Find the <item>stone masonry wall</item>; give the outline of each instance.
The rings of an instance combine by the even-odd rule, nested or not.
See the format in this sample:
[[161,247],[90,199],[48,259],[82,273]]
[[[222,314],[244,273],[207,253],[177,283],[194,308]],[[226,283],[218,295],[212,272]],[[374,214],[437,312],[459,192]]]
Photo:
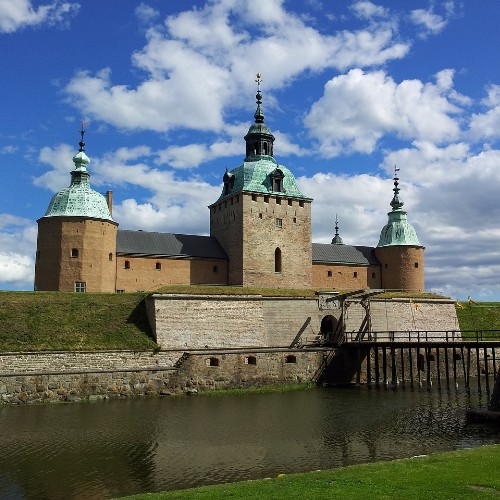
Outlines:
[[149,319],[157,342],[165,349],[235,348],[250,347],[283,347],[290,346],[299,331],[310,317],[306,334],[313,335],[319,332],[322,314],[318,308],[316,299],[265,298],[258,296],[220,296],[154,295],[146,303]]

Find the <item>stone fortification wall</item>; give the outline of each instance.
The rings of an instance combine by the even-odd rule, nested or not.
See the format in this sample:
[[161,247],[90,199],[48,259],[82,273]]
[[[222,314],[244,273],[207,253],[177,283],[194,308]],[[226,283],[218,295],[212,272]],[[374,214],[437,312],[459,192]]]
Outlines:
[[167,351],[139,351],[141,352],[118,350],[109,351],[61,351],[39,352],[8,352],[0,353],[0,376],[5,376],[9,374],[46,373],[77,371],[90,371],[127,369],[127,370],[148,368],[153,369],[171,368],[183,353]]
[[316,299],[270,298],[253,296],[152,295],[146,302],[149,320],[157,342],[164,349],[238,348],[245,347],[289,347],[300,330],[304,327],[307,335],[313,335],[319,332],[322,314],[318,308]]
[[[392,338],[402,340],[408,338],[408,332],[460,332],[454,301],[446,299],[392,299],[382,300],[370,299],[371,331],[376,332],[391,332]],[[365,310],[359,302],[351,301],[347,309],[346,318],[346,332],[349,339],[352,332],[357,332],[365,315]],[[427,339],[432,340],[432,335],[428,334]]]
[[311,380],[323,360],[323,350],[254,349],[250,350],[239,350],[186,352],[182,351],[137,352],[123,351],[111,351],[95,353],[87,352],[4,353],[0,354],[0,403],[15,404],[44,402],[75,401],[146,395],[171,394],[220,388],[234,388],[281,383],[305,382]]

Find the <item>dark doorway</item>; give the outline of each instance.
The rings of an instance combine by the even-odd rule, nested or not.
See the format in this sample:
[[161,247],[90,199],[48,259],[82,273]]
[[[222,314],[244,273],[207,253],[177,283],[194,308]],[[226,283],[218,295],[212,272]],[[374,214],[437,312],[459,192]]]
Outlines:
[[330,344],[339,344],[342,340],[343,336],[343,332],[338,330],[338,322],[336,318],[331,315],[327,315],[322,319],[321,324],[321,334],[325,343]]

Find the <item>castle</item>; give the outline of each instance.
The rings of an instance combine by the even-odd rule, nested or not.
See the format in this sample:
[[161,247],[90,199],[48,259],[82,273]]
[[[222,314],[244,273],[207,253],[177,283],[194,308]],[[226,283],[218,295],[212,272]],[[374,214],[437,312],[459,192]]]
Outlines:
[[88,166],[90,160],[85,153],[84,133],[82,129],[79,152],[72,158],[75,165],[69,186],[54,195],[44,216],[39,219],[35,271],[35,290],[90,292],[117,292],[152,291],[168,284],[201,284],[277,288],[308,288],[330,290],[386,289],[412,291],[424,291],[424,247],[420,244],[414,229],[408,222],[399,194],[398,179],[395,175],[391,210],[376,247],[345,245],[339,235],[336,220],[336,233],[330,244],[311,243],[311,204],[313,200],[300,192],[293,173],[274,159],[274,136],[264,121],[260,83],[258,78],[257,105],[254,122],[245,136],[246,156],[242,164],[223,175],[223,188],[219,199],[210,205],[210,236],[120,230],[112,215],[112,194],[109,190],[104,196],[90,188]]

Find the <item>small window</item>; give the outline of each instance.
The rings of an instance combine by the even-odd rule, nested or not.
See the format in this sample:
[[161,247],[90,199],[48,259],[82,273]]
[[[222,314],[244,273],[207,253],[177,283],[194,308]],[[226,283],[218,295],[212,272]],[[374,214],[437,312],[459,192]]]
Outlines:
[[288,199],[288,206],[292,206],[293,204],[293,200],[292,199]]
[[249,357],[245,357],[245,364],[250,365],[256,365],[256,361],[257,361],[255,356],[247,356]]
[[116,293],[123,293],[126,291],[123,289],[118,289],[117,288]]
[[276,218],[275,221],[276,226],[281,228],[283,226],[283,222],[281,218]]
[[295,223],[297,222],[297,218],[295,216],[293,219],[294,224]]
[[414,267],[417,268],[419,267],[419,263],[417,262],[415,262]]
[[376,273],[372,273],[371,276],[372,278],[376,278]]
[[385,268],[386,270],[388,268],[388,264],[386,262],[384,266]]
[[299,202],[299,207],[303,208],[304,206],[304,202],[305,201],[301,200]]
[[282,199],[280,198],[276,198],[276,203],[277,205],[281,205],[282,201]]
[[126,260],[125,262],[124,260],[124,269],[130,269],[130,261]]
[[327,275],[328,277],[332,277],[332,272],[330,269],[328,272],[327,270]]
[[218,273],[218,267],[219,266],[215,265],[213,267],[213,273]]
[[75,282],[74,289],[75,292],[86,292],[86,283],[84,282]]
[[206,366],[214,367],[218,367],[220,364],[220,362],[218,358],[214,357],[209,357],[211,358],[207,358],[206,362]]
[[252,194],[252,201],[256,202],[257,200],[257,196],[256,194]]
[[297,361],[296,356],[294,355],[287,355],[285,358],[285,363],[296,363]]
[[358,276],[358,272],[354,272],[353,274],[354,278],[357,278]]
[[79,250],[76,248],[72,248],[71,251],[71,257],[73,258],[77,258],[79,255]]
[[259,213],[259,219],[262,219],[263,218],[263,214],[261,213]]
[[264,203],[269,203],[269,196],[264,196]]
[[113,254],[111,253],[109,253],[108,257],[109,261],[113,261]]
[[155,266],[156,270],[161,270],[161,264],[160,262],[156,262]]

